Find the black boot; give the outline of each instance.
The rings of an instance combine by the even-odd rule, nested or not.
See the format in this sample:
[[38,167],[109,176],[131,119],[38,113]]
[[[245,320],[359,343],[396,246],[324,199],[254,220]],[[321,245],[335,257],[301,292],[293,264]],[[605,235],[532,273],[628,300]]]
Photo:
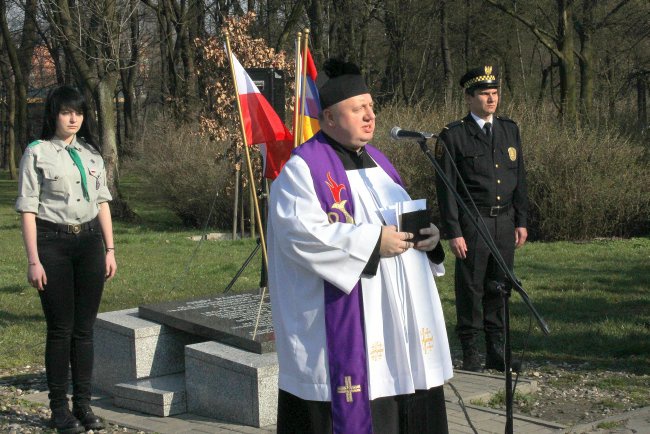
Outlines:
[[462,369],[467,371],[478,372],[482,372],[483,370],[481,364],[479,352],[474,339],[469,339],[467,340],[462,340],[461,342],[463,354],[463,362]]
[[85,429],[77,418],[74,417],[67,406],[61,407],[52,409],[52,413],[50,421],[50,427],[56,429],[58,433],[65,434],[76,434],[85,432]]
[[104,424],[101,418],[95,415],[89,405],[81,405],[77,406],[73,406],[73,413],[75,417],[79,420],[86,430],[100,430],[104,428]]
[[[493,369],[501,372],[505,372],[504,346],[503,335],[497,334],[486,335],[486,360],[485,369]],[[521,361],[516,359],[511,359],[511,368],[513,372],[520,372],[521,368]]]

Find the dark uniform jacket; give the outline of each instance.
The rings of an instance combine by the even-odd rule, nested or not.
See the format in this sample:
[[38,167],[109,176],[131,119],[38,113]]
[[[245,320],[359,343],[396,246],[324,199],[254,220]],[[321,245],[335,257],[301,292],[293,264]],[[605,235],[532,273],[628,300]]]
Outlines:
[[[513,206],[515,211],[515,227],[526,227],[528,202],[524,163],[518,126],[512,120],[502,116],[493,116],[492,143],[479,127],[470,114],[464,118],[447,125],[440,134],[436,150],[436,157],[450,181],[465,200],[467,195],[463,187],[457,180],[452,161],[456,164],[471,196],[483,215],[491,206]],[[454,197],[438,177],[436,181],[439,206],[442,219],[441,237],[446,240],[463,236],[459,219],[460,210]],[[448,148],[451,157],[444,151],[443,144]]]

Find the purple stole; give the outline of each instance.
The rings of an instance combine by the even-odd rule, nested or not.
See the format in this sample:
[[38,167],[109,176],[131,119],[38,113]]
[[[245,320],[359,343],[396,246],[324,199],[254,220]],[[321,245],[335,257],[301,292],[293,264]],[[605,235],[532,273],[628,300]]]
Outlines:
[[[347,294],[329,282],[324,280],[325,319],[331,394],[333,434],[369,434],[373,432],[371,419],[365,337],[363,302],[360,280],[357,282],[351,293]],[[330,223],[337,222],[353,224],[354,208],[349,181],[342,163],[339,157],[329,144],[323,134],[320,132],[292,152],[305,160],[309,167],[318,199],[324,212],[328,215]],[[380,151],[370,145],[366,145],[365,149],[378,165],[398,184],[402,186],[402,181],[394,167]]]

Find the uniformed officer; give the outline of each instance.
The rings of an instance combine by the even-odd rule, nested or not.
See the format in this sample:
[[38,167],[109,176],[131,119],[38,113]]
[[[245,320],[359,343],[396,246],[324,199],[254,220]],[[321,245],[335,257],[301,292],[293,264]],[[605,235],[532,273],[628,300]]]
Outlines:
[[[523,246],[527,237],[527,189],[519,129],[515,122],[503,116],[495,115],[499,99],[499,84],[496,66],[485,66],[468,71],[460,81],[470,113],[464,118],[447,125],[440,134],[436,149],[436,156],[449,180],[468,204],[468,194],[476,205],[501,254],[509,267],[513,266],[515,248]],[[504,370],[503,333],[503,301],[499,293],[494,290],[494,281],[504,281],[503,273],[497,266],[485,243],[449,191],[438,176],[436,182],[442,224],[441,237],[449,241],[450,249],[456,257],[455,287],[457,318],[457,332],[463,349],[463,370],[478,371],[482,370],[477,341],[481,331],[485,331],[486,347],[486,369]],[[452,168],[455,163],[460,175]]]
[[[45,104],[42,139],[29,145],[21,161],[16,210],[21,213],[22,232],[28,261],[27,279],[38,290],[47,325],[45,364],[52,413],[51,426],[61,433],[79,433],[103,428],[103,423],[92,411],[90,406],[93,359],[93,326],[98,310],[105,280],[113,277],[116,271],[111,217],[108,201],[112,200],[107,185],[104,165],[99,148],[89,125],[88,109],[82,94],[67,85],[52,90]],[[72,374],[73,396],[73,412],[69,410],[67,397],[69,368]]]

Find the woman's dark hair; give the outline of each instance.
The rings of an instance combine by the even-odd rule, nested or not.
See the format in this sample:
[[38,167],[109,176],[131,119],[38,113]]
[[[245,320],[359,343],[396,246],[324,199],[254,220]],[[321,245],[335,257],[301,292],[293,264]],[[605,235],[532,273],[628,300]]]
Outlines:
[[69,109],[77,112],[83,114],[84,118],[79,130],[78,135],[87,143],[101,153],[101,148],[95,134],[94,121],[94,117],[89,112],[88,105],[82,93],[67,84],[53,89],[49,93],[45,103],[43,117],[43,127],[41,135],[41,140],[51,140],[55,135],[57,118],[62,109]]

